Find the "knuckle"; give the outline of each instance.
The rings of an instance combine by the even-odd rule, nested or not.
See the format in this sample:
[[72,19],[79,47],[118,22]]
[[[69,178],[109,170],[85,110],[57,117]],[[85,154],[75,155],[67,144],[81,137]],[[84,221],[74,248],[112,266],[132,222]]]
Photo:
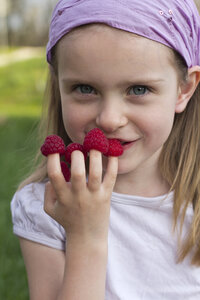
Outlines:
[[77,200],[77,204],[79,208],[81,211],[85,211],[86,209],[86,205],[84,201],[80,198]]
[[100,180],[93,180],[92,183],[91,188],[95,189],[93,190],[98,190],[100,186],[101,182]]
[[82,181],[85,176],[85,172],[80,170],[79,171],[73,172],[71,175],[71,179],[77,181]]
[[116,174],[112,173],[110,173],[108,179],[108,181],[107,181],[110,186],[111,186],[115,183],[116,179]]
[[56,203],[59,205],[66,206],[67,204],[67,198],[65,192],[61,192],[59,196],[60,197],[56,199]]
[[48,173],[48,175],[49,179],[53,181],[57,180],[60,176],[61,173],[55,170],[54,172],[54,170]]
[[112,185],[116,180],[116,174],[112,173],[110,175],[110,181]]
[[92,174],[91,178],[93,183],[99,183],[101,180],[101,178],[99,174],[95,173],[93,174]]
[[89,183],[89,188],[91,191],[95,191],[99,189],[101,184],[101,180],[99,176],[92,176],[91,178],[90,176]]

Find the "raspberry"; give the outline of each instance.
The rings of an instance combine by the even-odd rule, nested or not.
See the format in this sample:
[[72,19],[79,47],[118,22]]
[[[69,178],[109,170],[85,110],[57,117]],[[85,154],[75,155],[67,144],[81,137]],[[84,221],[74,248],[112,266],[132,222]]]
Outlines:
[[65,158],[66,160],[70,165],[71,161],[71,153],[76,150],[78,150],[82,152],[83,152],[85,160],[87,159],[87,152],[84,150],[83,145],[76,143],[72,143],[68,145],[65,152]]
[[102,131],[98,128],[95,128],[90,131],[89,131],[85,137],[83,145],[84,149],[88,152],[92,149],[98,150],[99,151],[103,153],[103,154],[107,153],[108,149],[108,140]]
[[70,170],[65,162],[61,161],[61,169],[64,177],[67,183],[68,182],[70,181],[71,173],[70,175]]
[[118,141],[120,140],[114,139],[108,139],[109,144],[109,148],[107,154],[106,152],[105,156],[119,156],[123,154],[123,148],[120,142]]
[[62,138],[56,135],[48,135],[45,140],[43,145],[42,145],[40,149],[42,153],[44,156],[48,156],[50,154],[57,153],[64,154],[65,150],[65,146],[64,142]]

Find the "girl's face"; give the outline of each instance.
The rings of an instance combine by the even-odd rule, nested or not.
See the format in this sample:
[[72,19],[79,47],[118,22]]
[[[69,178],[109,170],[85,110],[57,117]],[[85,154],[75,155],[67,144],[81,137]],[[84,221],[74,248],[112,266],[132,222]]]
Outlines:
[[119,159],[119,175],[143,174],[143,178],[147,173],[153,176],[157,171],[159,154],[172,129],[176,107],[180,92],[178,77],[174,64],[171,51],[163,45],[135,35],[105,26],[98,26],[92,25],[75,31],[65,36],[59,43],[57,51],[58,63],[58,75],[64,123],[67,132],[72,141],[82,143],[86,134],[95,127],[101,128],[108,138],[115,138],[120,140],[124,149],[124,153]]

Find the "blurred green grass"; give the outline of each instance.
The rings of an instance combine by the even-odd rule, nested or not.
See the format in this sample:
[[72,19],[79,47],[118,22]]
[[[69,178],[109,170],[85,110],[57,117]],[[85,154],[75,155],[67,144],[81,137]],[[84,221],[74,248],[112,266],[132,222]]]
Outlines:
[[0,170],[0,239],[1,243],[0,250],[0,299],[5,300],[28,300],[28,290],[26,274],[23,260],[21,254],[18,239],[12,234],[12,225],[10,209],[10,201],[19,183],[24,177],[29,170],[31,165],[31,159],[38,148],[37,142],[37,127],[39,120],[47,73],[47,68],[44,56],[40,58],[34,58],[24,61],[8,65],[0,68],[0,91],[1,95],[0,100]]
[[7,46],[1,46],[0,49],[0,54],[6,54],[14,52],[17,48],[18,49],[17,47],[13,47],[13,46],[8,48]]
[[41,110],[41,104],[42,98],[41,93],[43,93],[45,87],[47,70],[46,63],[44,58],[35,58],[12,64],[2,67],[0,67],[0,89],[1,93],[0,108],[0,116],[27,116],[36,117],[40,114]]

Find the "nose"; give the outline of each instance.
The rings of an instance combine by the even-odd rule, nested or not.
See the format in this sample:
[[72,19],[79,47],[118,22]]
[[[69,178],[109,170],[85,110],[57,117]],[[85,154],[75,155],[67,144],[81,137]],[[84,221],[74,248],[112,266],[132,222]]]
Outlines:
[[111,133],[124,126],[128,123],[128,119],[126,115],[125,106],[123,103],[123,99],[117,99],[111,98],[109,99],[104,99],[101,103],[99,109],[98,114],[96,118],[96,122],[97,126],[103,130],[104,132]]

